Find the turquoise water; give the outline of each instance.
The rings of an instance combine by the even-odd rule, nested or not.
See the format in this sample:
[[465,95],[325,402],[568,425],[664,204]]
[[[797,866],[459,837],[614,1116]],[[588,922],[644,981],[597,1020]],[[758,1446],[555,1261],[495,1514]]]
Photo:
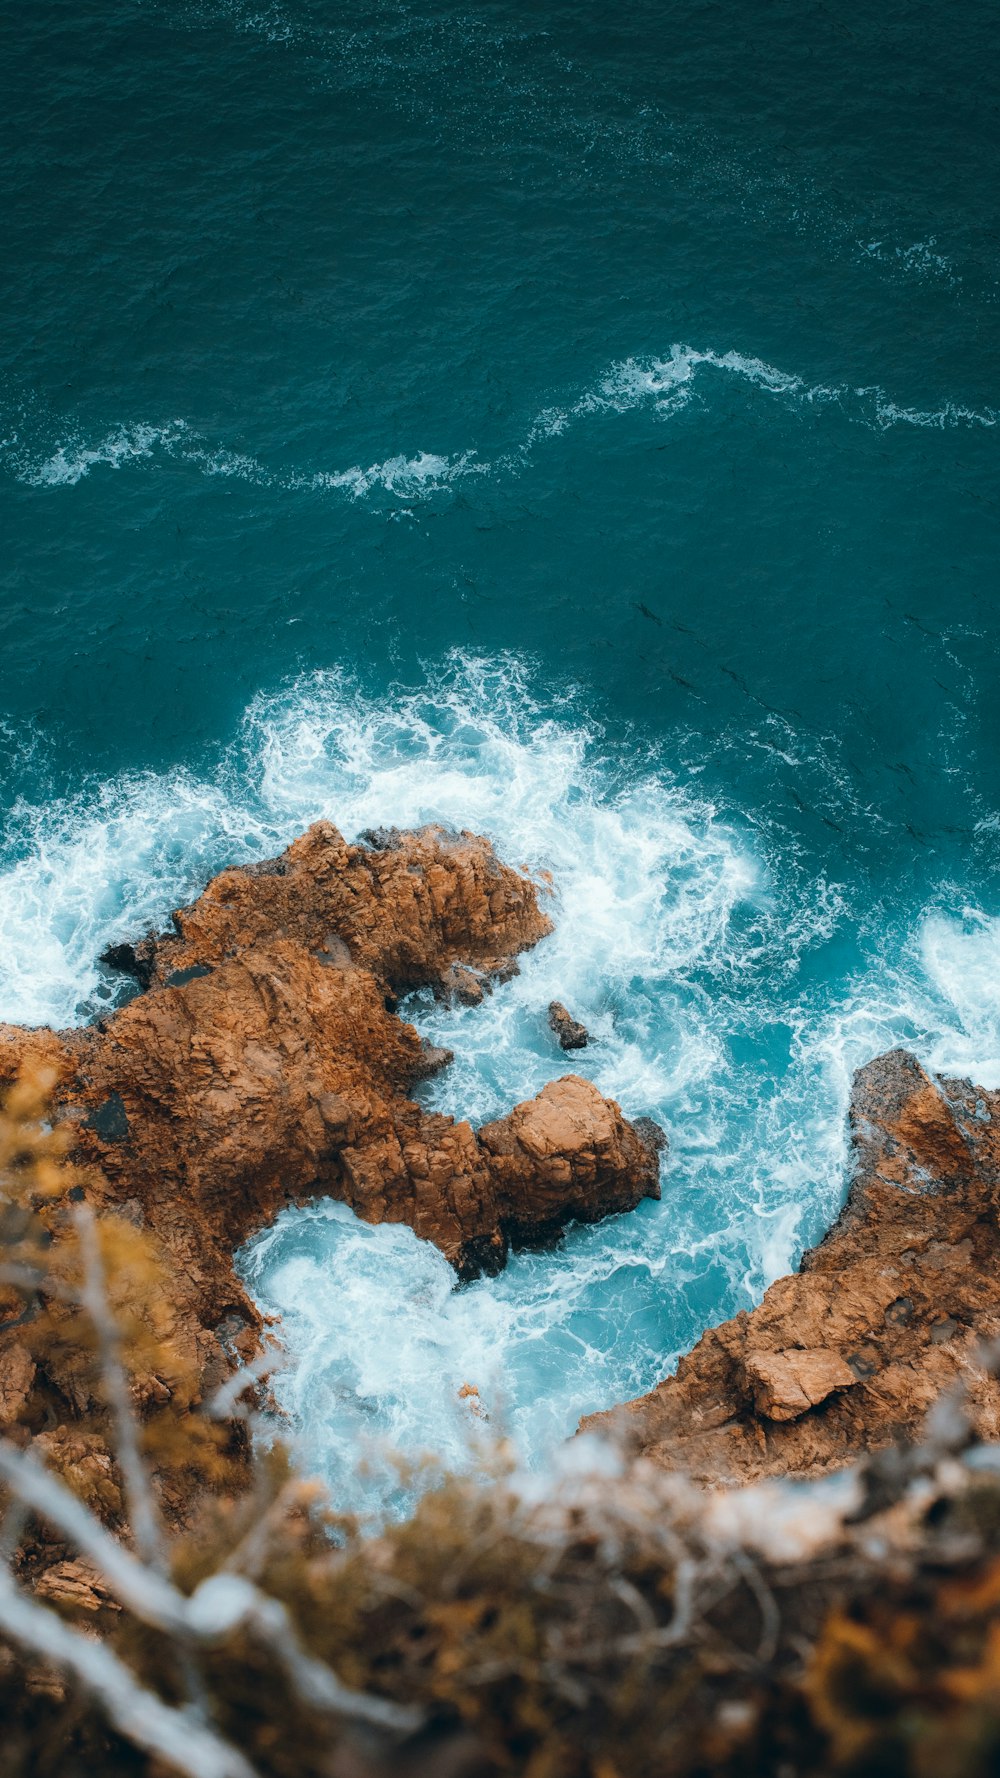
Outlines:
[[998,72],[989,7],[769,5],[330,5],[221,0],[38,5],[2,21],[5,270],[0,381],[0,796],[0,1016],[65,1024],[91,1017],[118,991],[96,960],[107,941],[160,919],[222,862],[269,853],[320,813],[351,830],[438,817],[490,831],[510,861],[555,873],[558,933],[481,1012],[410,1011],[461,1054],[433,1101],[476,1118],[494,1114],[562,1070],[542,1013],[556,991],[596,1032],[579,1066],[672,1135],[662,1206],[569,1238],[559,1255],[518,1259],[504,1279],[454,1296],[437,1259],[403,1231],[366,1231],[325,1206],[283,1224],[246,1259],[259,1295],[282,1308],[294,1364],[283,1386],[313,1459],[367,1498],[390,1484],[350,1479],[363,1435],[457,1458],[469,1421],[456,1387],[472,1380],[533,1461],[586,1410],[648,1386],[708,1323],[755,1298],[837,1209],[849,1071],[878,1048],[903,1040],[934,1064],[1000,1080],[998,638]]

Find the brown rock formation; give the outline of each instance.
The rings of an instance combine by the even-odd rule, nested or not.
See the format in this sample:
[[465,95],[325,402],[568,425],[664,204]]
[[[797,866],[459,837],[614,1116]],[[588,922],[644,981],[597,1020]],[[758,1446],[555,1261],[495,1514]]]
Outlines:
[[466,831],[456,836],[434,826],[412,833],[384,829],[365,837],[371,844],[350,845],[330,822],[317,822],[276,860],[220,873],[193,905],[174,915],[175,933],[115,948],[107,960],[136,974],[144,986],[185,985],[176,978],[218,966],[226,959],[286,938],[335,967],[363,967],[397,993],[446,982],[453,967],[482,979],[514,972],[513,956],[551,931],[551,921],[539,910],[533,884],[498,861],[488,841]]
[[481,1127],[478,1141],[487,1153],[502,1222],[516,1236],[530,1240],[574,1218],[588,1223],[614,1212],[634,1208],[636,1182],[646,1181],[645,1196],[659,1196],[657,1146],[626,1120],[615,1102],[604,1099],[593,1084],[571,1074],[547,1085],[534,1100],[517,1106],[507,1117]]
[[983,1439],[1000,1438],[1000,1387],[976,1362],[981,1342],[1000,1336],[1000,1093],[983,1092],[966,1082],[928,1076],[908,1053],[896,1050],[861,1069],[855,1079],[851,1115],[855,1175],[844,1211],[824,1240],[804,1257],[799,1272],[772,1284],[759,1307],[708,1332],[669,1378],[645,1397],[583,1424],[619,1430],[631,1446],[667,1468],[686,1468],[697,1478],[712,1483],[832,1470],[870,1449],[915,1436],[930,1404],[959,1378],[967,1387],[973,1424]]
[[[222,872],[193,905],[175,915],[176,933],[117,949],[110,959],[138,976],[145,991],[99,1027],[63,1034],[0,1029],[0,1082],[31,1056],[58,1070],[57,1115],[75,1126],[75,1156],[92,1168],[87,1195],[152,1228],[169,1257],[182,1321],[216,1332],[215,1369],[226,1369],[219,1350],[244,1352],[255,1343],[258,1318],[231,1268],[233,1250],[288,1202],[328,1192],[372,1222],[404,1221],[438,1245],[463,1275],[502,1267],[510,1242],[544,1238],[573,1215],[592,1220],[659,1192],[656,1152],[590,1084],[568,1077],[477,1136],[469,1124],[425,1111],[407,1097],[413,1082],[449,1060],[447,1052],[430,1050],[395,1012],[396,994],[426,984],[447,993],[458,970],[482,980],[512,971],[511,955],[551,930],[530,882],[496,860],[488,841],[436,831],[380,834],[372,846],[348,846],[335,828],[320,822],[268,866]],[[13,1350],[0,1367],[0,1415],[26,1385]]]
[[586,1047],[589,1042],[589,1034],[585,1026],[573,1017],[560,1001],[551,1001],[548,1010],[548,1024],[557,1038],[561,1048],[565,1051]]

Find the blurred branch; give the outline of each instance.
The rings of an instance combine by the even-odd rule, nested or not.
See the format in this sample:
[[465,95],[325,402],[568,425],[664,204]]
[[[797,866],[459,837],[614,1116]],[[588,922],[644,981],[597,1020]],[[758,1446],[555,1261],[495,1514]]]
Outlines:
[[0,1629],[25,1649],[71,1675],[90,1696],[101,1705],[113,1726],[136,1746],[168,1763],[187,1778],[256,1778],[255,1769],[242,1754],[198,1720],[192,1711],[172,1708],[140,1684],[132,1672],[106,1644],[71,1628],[55,1612],[34,1602],[17,1589],[8,1571],[0,1564]]
[[116,1453],[125,1484],[129,1518],[139,1552],[145,1561],[162,1571],[166,1565],[161,1526],[140,1449],[121,1350],[121,1335],[107,1298],[103,1262],[95,1218],[89,1205],[79,1204],[73,1211],[80,1244],[82,1264],[81,1300],[97,1335],[101,1375],[116,1429]]
[[284,1670],[301,1700],[315,1708],[397,1734],[411,1732],[422,1723],[424,1712],[345,1687],[329,1668],[303,1650],[285,1607],[242,1576],[218,1573],[209,1577],[189,1596],[184,1595],[156,1570],[125,1550],[58,1479],[27,1455],[0,1440],[0,1474],[17,1498],[49,1521],[87,1555],[118,1597],[143,1623],[179,1638],[193,1637],[202,1642],[215,1642],[241,1628],[253,1631]]
[[281,1664],[302,1701],[318,1709],[395,1733],[415,1731],[424,1722],[424,1711],[346,1688],[324,1663],[310,1656],[302,1647],[284,1604],[264,1594],[245,1577],[229,1573],[218,1573],[203,1581],[188,1601],[188,1621],[197,1634],[214,1641],[244,1626],[253,1630]]
[[179,1631],[183,1625],[183,1597],[159,1572],[148,1567],[127,1551],[52,1472],[5,1440],[0,1440],[0,1475],[17,1498],[34,1513],[48,1521],[91,1560],[117,1596],[141,1621],[167,1631]]
[[217,1388],[203,1408],[206,1417],[217,1420],[252,1417],[253,1410],[243,1406],[239,1400],[243,1393],[270,1372],[279,1368],[282,1361],[280,1353],[272,1344],[260,1353],[250,1362],[242,1366]]

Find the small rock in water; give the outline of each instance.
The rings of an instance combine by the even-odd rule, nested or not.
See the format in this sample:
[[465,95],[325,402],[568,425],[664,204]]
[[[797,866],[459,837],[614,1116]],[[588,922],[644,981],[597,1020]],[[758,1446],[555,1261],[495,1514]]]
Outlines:
[[432,1044],[424,1038],[421,1043],[421,1052],[415,1076],[416,1079],[430,1078],[451,1063],[455,1057],[452,1049]]
[[150,986],[155,964],[155,944],[149,937],[134,944],[126,942],[109,945],[100,955],[100,961],[111,969],[132,976],[144,990]]
[[458,1392],[459,1399],[468,1402],[470,1411],[477,1419],[488,1420],[489,1417],[482,1403],[478,1386],[468,1383],[463,1383]]
[[548,1022],[564,1051],[579,1049],[587,1046],[589,1042],[589,1034],[585,1026],[573,1018],[564,1005],[556,1000],[549,1004],[548,1015]]
[[462,1004],[473,1006],[481,1004],[487,993],[491,991],[489,982],[482,975],[465,965],[453,963],[443,973],[440,979],[444,997],[449,1001],[457,1001]]
[[499,957],[490,967],[488,972],[491,982],[500,985],[505,984],[520,974],[520,965],[515,957]]

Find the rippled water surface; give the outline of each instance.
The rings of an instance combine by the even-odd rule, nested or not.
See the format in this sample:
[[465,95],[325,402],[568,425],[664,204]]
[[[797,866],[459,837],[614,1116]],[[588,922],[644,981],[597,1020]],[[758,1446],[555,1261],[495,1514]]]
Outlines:
[[998,84],[991,8],[707,4],[331,4],[243,0],[44,0],[2,22],[5,263],[0,340],[0,794],[0,1017],[65,1024],[91,1018],[117,990],[97,961],[106,942],[159,921],[223,862],[268,855],[320,814],[346,829],[439,819],[489,832],[509,861],[554,874],[557,930],[480,1010],[407,1009],[458,1057],[427,1097],[475,1121],[498,1113],[565,1069],[543,1014],[558,994],[596,1038],[573,1064],[671,1133],[663,1199],[458,1293],[442,1260],[404,1230],[369,1230],[330,1204],[286,1216],[242,1257],[259,1300],[281,1310],[292,1363],[279,1388],[309,1455],[355,1503],[396,1497],[384,1447],[464,1461],[470,1439],[504,1426],[533,1461],[589,1410],[651,1385],[708,1323],[754,1301],[834,1214],[843,1186],[843,1118],[852,1067],[895,1041],[936,1065],[1000,1083],[998,575]]

